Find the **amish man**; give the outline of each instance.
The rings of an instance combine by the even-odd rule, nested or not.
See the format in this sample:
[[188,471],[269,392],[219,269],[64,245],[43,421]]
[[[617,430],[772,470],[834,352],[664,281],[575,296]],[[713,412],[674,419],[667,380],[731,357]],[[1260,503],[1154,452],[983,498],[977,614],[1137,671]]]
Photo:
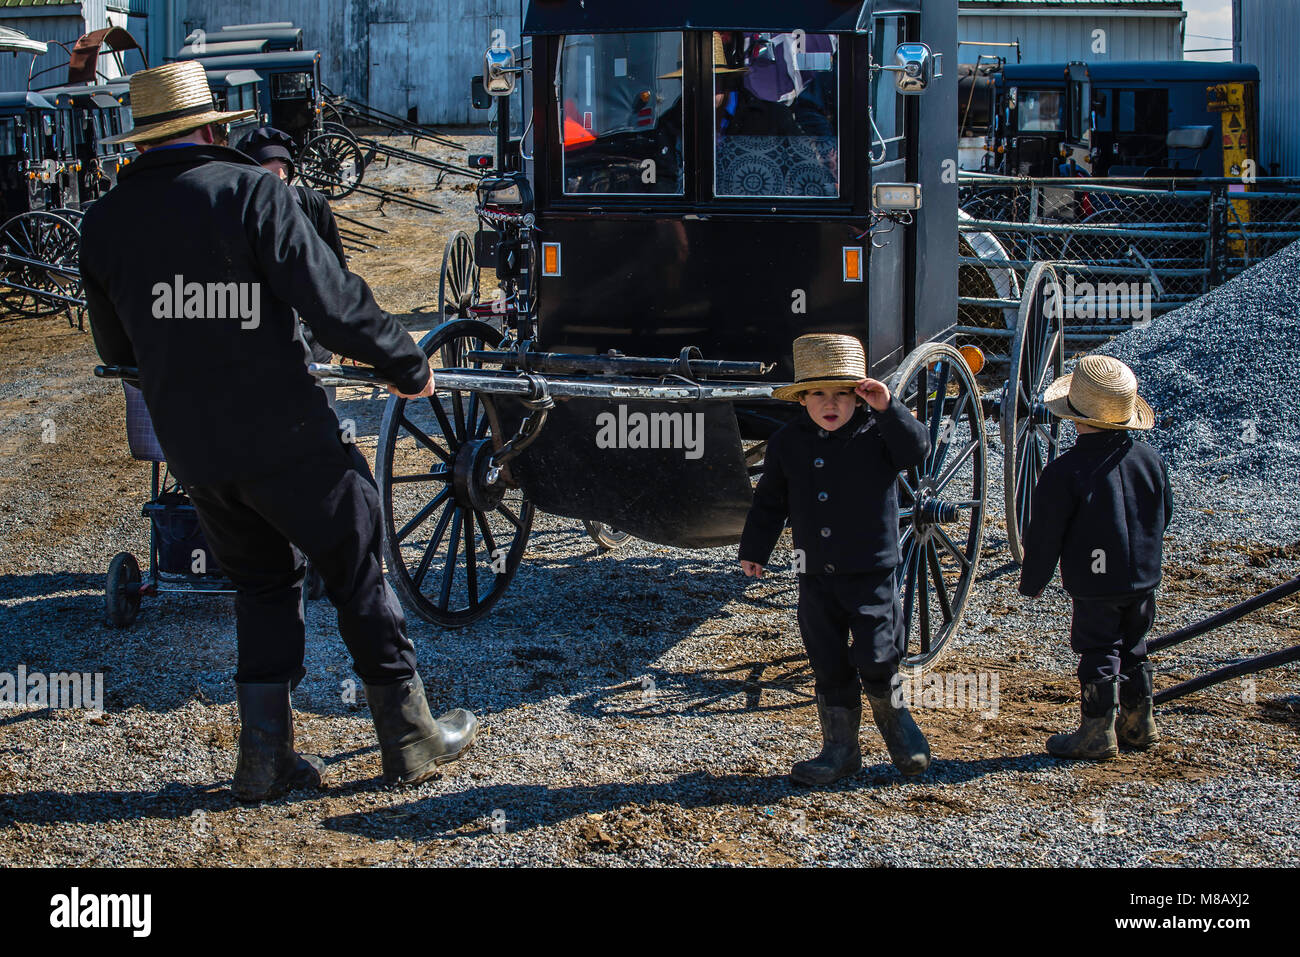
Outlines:
[[143,71],[130,78],[135,128],[115,139],[134,142],[143,155],[84,217],[80,263],[96,347],[106,363],[138,367],[141,389],[170,468],[189,493],[214,557],[237,589],[239,751],[232,789],[240,800],[263,800],[296,786],[320,786],[321,761],[294,753],[290,689],[304,676],[303,551],[321,573],[366,695],[379,739],[385,782],[415,783],[432,775],[437,765],[459,758],[478,733],[477,719],[461,708],[433,720],[397,599],[382,577],[379,500],[363,457],[339,434],[336,418],[305,368],[292,310],[308,318],[323,345],[374,366],[407,398],[431,396],[434,388],[429,362],[398,322],[378,308],[365,282],[343,270],[284,185],[240,152],[214,144],[214,126],[250,115],[216,111],[202,66],[189,60]]

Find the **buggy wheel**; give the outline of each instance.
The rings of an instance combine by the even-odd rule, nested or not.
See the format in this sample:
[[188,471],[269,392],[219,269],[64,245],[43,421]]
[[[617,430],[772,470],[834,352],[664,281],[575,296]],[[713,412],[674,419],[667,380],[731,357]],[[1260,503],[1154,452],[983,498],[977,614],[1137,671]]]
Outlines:
[[889,383],[890,391],[928,427],[932,449],[922,464],[898,475],[901,563],[896,574],[902,601],[906,643],[902,666],[914,672],[935,661],[949,646],[960,623],[978,569],[985,517],[986,445],[978,384],[961,354],[949,344],[929,342],[916,349],[895,372]]
[[107,575],[106,588],[106,616],[109,624],[117,628],[125,628],[131,625],[137,618],[141,602],[139,589],[141,581],[141,572],[134,556],[126,552],[120,552],[111,560]]
[[[441,270],[439,290],[439,312],[442,322],[471,318],[470,307],[479,303],[480,290],[480,271],[475,261],[474,244],[464,231],[456,231],[445,247]],[[466,338],[454,338],[441,351],[442,368],[463,368],[465,349],[480,347]],[[496,334],[499,340],[502,331],[498,330]]]
[[47,292],[82,299],[80,276],[78,272],[80,238],[78,226],[69,218],[61,214],[42,210],[23,213],[8,220],[0,229],[0,248],[29,260],[73,270],[70,275],[37,266],[5,264],[0,282],[9,279],[27,289],[12,289],[4,302],[11,310],[31,318],[54,315],[67,310],[71,321],[80,315],[80,308],[41,293]]
[[617,529],[605,523],[583,520],[584,527],[588,535],[599,547],[603,551],[612,550],[624,544],[632,538],[631,534]]
[[1057,272],[1047,263],[1037,263],[1029,274],[1010,355],[1009,371],[1000,411],[1000,436],[1004,457],[1004,499],[1008,546],[1014,561],[1023,562],[1023,537],[1029,521],[1032,496],[1043,470],[1059,452],[1061,422],[1047,412],[1042,398],[1047,386],[1064,372],[1064,334],[1060,309],[1049,308],[1046,300],[1053,287],[1058,305],[1062,294]]
[[[424,619],[446,627],[461,627],[483,618],[506,590],[522,559],[533,519],[534,506],[514,483],[508,464],[492,482],[487,479],[490,455],[504,443],[493,399],[475,393],[441,390],[432,397],[415,400],[390,397],[382,419],[376,456],[376,475],[380,486],[385,532],[383,548],[392,584],[411,610]],[[468,347],[499,346],[503,337],[486,322],[460,319],[432,330],[420,343],[427,356],[448,348],[463,355]],[[480,368],[482,363],[463,363],[462,368]]]
[[364,178],[365,161],[361,150],[355,139],[349,134],[327,131],[317,135],[307,142],[299,154],[297,162],[300,174],[306,183],[332,199],[338,199],[351,194]]

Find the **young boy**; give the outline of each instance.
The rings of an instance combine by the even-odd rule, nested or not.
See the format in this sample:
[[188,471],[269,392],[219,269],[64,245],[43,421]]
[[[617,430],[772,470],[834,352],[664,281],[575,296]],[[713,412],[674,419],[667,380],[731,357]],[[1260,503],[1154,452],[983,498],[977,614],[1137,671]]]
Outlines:
[[1019,592],[1032,598],[1040,594],[1051,579],[1059,560],[1064,587],[1073,599],[1071,647],[1079,656],[1082,723],[1075,733],[1054,735],[1047,740],[1047,752],[1060,758],[1105,759],[1118,755],[1118,744],[1144,751],[1159,739],[1153,716],[1152,666],[1147,659],[1145,637],[1155,618],[1154,592],[1161,580],[1163,534],[1169,523],[1173,506],[1166,465],[1156,450],[1130,437],[1130,430],[1149,430],[1153,424],[1153,411],[1138,394],[1136,378],[1127,365],[1109,356],[1084,356],[1073,373],[1053,382],[1043,397],[1050,414],[1075,421],[1079,436],[1075,446],[1045,467],[1032,498]]
[[795,384],[774,389],[774,398],[800,402],[808,411],[774,433],[767,444],[764,467],[742,537],[738,556],[746,576],[759,577],[789,517],[799,578],[798,623],[814,673],[823,748],[817,757],[794,764],[790,777],[800,785],[827,785],[860,770],[859,735],[863,689],[894,764],[906,775],[919,774],[929,766],[929,744],[904,706],[891,694],[906,640],[894,569],[900,563],[897,477],[900,470],[920,464],[931,449],[927,429],[878,381],[867,377],[862,345],[856,338],[840,335],[806,335],[794,341]]

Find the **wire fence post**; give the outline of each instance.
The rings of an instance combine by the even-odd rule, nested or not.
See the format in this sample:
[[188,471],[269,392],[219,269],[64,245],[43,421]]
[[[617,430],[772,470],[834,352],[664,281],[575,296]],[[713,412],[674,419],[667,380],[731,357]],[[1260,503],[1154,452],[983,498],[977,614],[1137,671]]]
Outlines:
[[1227,215],[1228,203],[1226,185],[1215,185],[1211,187],[1212,197],[1209,207],[1209,236],[1208,251],[1210,260],[1208,264],[1209,268],[1208,287],[1215,288],[1227,280],[1228,255],[1227,232],[1228,228]]

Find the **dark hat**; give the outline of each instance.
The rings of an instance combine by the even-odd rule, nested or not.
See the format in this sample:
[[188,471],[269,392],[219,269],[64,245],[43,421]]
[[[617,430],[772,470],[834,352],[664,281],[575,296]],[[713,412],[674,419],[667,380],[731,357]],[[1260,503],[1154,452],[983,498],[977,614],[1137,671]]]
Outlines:
[[289,179],[292,180],[295,174],[295,166],[293,155],[296,145],[292,138],[288,134],[269,126],[254,129],[241,139],[236,148],[260,164],[265,164],[268,160],[277,159],[284,161],[288,166]]

